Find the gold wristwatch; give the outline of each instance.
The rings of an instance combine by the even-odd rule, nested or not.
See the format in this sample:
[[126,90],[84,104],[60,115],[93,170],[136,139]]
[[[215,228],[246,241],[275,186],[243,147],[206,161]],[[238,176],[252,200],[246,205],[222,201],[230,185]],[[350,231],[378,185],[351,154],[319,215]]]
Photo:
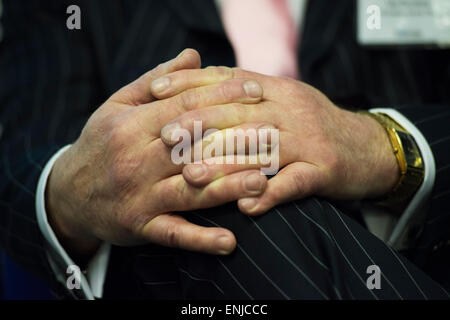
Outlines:
[[386,114],[382,113],[372,113],[365,111],[360,111],[362,113],[370,116],[379,122],[385,129],[388,136],[399,166],[401,174],[400,178],[397,184],[390,193],[382,198],[376,200],[376,204],[389,207],[401,204],[410,198],[417,191],[424,179],[424,166],[422,156],[418,147],[412,135],[393,119]]

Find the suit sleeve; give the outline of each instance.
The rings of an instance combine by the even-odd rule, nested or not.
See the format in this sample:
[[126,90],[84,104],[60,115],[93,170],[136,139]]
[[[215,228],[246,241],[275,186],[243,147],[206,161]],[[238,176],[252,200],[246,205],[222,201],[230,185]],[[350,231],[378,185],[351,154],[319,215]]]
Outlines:
[[0,245],[12,259],[20,265],[36,274],[51,285],[56,295],[63,297],[67,294],[57,281],[54,271],[54,266],[50,265],[48,257],[51,253],[37,223],[35,207],[35,197],[39,178],[46,163],[60,149],[77,138],[92,110],[103,97],[93,93],[96,81],[86,37],[83,33],[70,34],[65,26],[64,4],[53,2],[43,3],[31,2],[3,1],[4,13],[2,18],[3,38],[0,45],[0,120],[2,131],[0,138]]
[[[436,175],[435,186],[433,192],[433,200],[437,200],[440,204],[444,205],[444,202],[449,202],[450,198],[450,124],[450,105],[438,105],[422,106],[412,105],[399,108],[399,112],[406,116],[421,132],[427,140],[435,158],[436,166]],[[448,205],[444,208],[450,209]]]
[[399,112],[406,116],[420,131],[427,141],[433,153],[435,161],[435,170],[436,172],[434,185],[429,204],[431,214],[427,219],[427,224],[430,228],[434,224],[441,224],[443,228],[433,228],[434,232],[433,238],[437,245],[442,241],[450,238],[450,230],[448,230],[448,223],[450,223],[450,105],[430,105],[426,106],[410,105],[399,108]]

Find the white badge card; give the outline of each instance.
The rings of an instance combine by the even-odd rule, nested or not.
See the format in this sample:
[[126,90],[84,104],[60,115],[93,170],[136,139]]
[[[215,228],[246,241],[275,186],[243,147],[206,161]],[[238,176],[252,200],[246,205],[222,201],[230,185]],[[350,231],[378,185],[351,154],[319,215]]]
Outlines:
[[450,47],[450,0],[357,0],[357,40],[361,45],[374,46],[400,46],[404,45],[421,46],[433,46]]

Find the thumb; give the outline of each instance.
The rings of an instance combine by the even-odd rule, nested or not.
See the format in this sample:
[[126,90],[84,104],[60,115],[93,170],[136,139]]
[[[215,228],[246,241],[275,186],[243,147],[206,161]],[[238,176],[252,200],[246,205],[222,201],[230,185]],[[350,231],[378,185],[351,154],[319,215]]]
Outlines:
[[138,79],[123,87],[111,96],[109,100],[124,104],[136,106],[154,101],[155,99],[151,93],[151,85],[152,81],[166,74],[180,70],[187,69],[197,69],[201,67],[201,58],[198,52],[193,49],[185,49],[175,58],[159,65],[141,76]]

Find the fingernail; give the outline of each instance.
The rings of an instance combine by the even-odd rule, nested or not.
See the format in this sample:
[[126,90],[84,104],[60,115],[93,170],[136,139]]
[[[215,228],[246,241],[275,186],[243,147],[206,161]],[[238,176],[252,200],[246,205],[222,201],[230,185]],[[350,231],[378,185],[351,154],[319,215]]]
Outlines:
[[244,198],[239,200],[239,205],[244,209],[248,211],[252,210],[257,204],[257,199],[253,198]]
[[249,97],[253,98],[257,98],[262,96],[262,89],[260,85],[255,81],[246,81],[243,85],[244,90]]
[[247,191],[261,191],[263,184],[264,180],[264,177],[258,173],[253,173],[255,174],[248,175],[244,180],[244,186]]
[[166,90],[170,85],[170,78],[168,77],[163,77],[153,81],[151,85],[152,90],[156,92],[160,92],[160,93]]
[[173,138],[172,138],[176,130],[180,129],[180,125],[177,121],[176,123],[172,123],[167,125],[162,128],[161,133],[161,138],[166,145],[172,145],[178,142],[179,141],[174,141]]
[[225,255],[230,253],[233,248],[233,241],[232,237],[226,236],[220,236],[217,241],[218,243],[219,250],[219,254]]
[[201,178],[206,172],[206,166],[203,164],[192,164],[187,167],[188,174],[195,180]]

